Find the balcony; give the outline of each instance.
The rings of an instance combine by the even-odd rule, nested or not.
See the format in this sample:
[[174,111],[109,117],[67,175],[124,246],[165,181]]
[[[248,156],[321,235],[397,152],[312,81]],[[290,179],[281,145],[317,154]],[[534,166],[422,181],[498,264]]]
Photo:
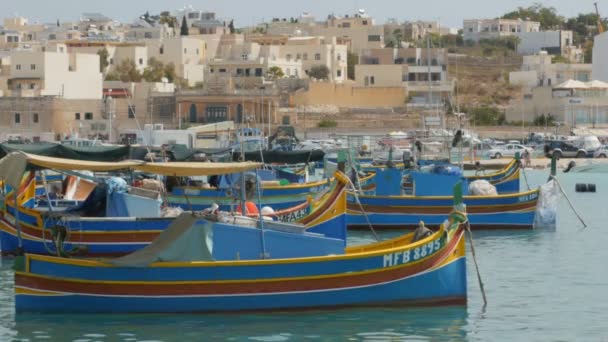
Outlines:
[[[429,70],[429,66],[423,65],[417,66],[413,66],[409,65],[407,69],[409,73],[428,73]],[[443,66],[439,65],[435,66],[430,66],[430,69],[431,73],[440,73],[444,71]]]
[[[409,92],[429,92],[429,81],[407,81],[402,83],[404,87],[406,87]],[[431,91],[442,92],[452,92],[454,88],[454,81],[431,81],[430,83]]]

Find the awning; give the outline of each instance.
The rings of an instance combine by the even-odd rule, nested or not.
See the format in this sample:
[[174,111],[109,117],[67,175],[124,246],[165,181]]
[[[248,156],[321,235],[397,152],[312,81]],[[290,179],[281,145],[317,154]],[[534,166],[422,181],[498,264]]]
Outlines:
[[29,154],[25,154],[29,164],[48,169],[65,170],[83,170],[100,172],[107,171],[113,171],[125,169],[131,169],[143,163],[140,161],[130,161],[108,162],[101,162],[80,160],[66,159]]
[[164,163],[146,163],[136,166],[134,169],[144,172],[156,174],[178,176],[200,176],[219,175],[244,172],[255,169],[262,165],[261,163],[249,162],[219,163],[207,162],[168,162]]
[[67,171],[94,171],[98,172],[124,170],[126,169],[164,175],[181,176],[195,176],[218,175],[243,172],[255,169],[262,165],[261,163],[248,162],[236,163],[186,162],[168,162],[158,163],[129,160],[117,162],[100,162],[76,160],[41,156],[29,154],[21,152],[13,152],[0,160],[0,177],[7,178],[16,173],[21,177],[25,169],[26,164],[22,162],[24,156],[28,164],[48,169]]

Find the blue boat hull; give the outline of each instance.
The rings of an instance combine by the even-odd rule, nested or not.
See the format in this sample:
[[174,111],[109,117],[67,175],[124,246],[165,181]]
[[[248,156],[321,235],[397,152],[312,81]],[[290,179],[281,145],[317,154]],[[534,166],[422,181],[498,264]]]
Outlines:
[[16,304],[17,312],[73,312],[92,313],[98,312],[115,313],[205,312],[240,311],[258,311],[284,309],[333,308],[351,306],[379,306],[451,304],[465,304],[467,295],[465,258],[461,257],[444,266],[421,274],[374,286],[293,293],[271,293],[260,295],[251,295],[247,294],[226,296],[218,295],[136,297],[83,295],[31,296],[16,295]]

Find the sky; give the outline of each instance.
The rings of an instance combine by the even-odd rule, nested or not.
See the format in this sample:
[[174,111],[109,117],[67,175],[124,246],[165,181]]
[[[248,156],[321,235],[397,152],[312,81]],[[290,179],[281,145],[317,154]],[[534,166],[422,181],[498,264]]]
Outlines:
[[438,20],[441,26],[461,28],[463,19],[480,18],[494,18],[522,6],[526,7],[540,1],[543,5],[555,7],[560,15],[569,17],[594,11],[593,2],[597,1],[602,17],[608,16],[608,0],[585,0],[522,1],[518,0],[506,1],[484,0],[321,0],[221,0],[211,1],[191,0],[187,2],[160,0],[79,0],[25,0],[11,1],[5,0],[1,15],[5,17],[17,14],[29,18],[31,22],[55,23],[57,19],[64,21],[77,21],[83,12],[99,12],[122,22],[131,22],[140,15],[148,11],[152,14],[165,10],[173,11],[186,5],[191,5],[196,9],[215,11],[220,18],[234,18],[236,27],[248,26],[276,17],[297,17],[303,12],[314,14],[317,20],[322,20],[332,13],[337,15],[352,14],[358,9],[364,9],[380,24],[388,18],[395,18],[399,20]]

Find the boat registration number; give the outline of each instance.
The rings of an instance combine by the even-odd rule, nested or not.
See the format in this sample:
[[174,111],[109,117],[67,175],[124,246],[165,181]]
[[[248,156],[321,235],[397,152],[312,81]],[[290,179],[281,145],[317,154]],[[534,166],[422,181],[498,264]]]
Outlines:
[[432,254],[436,252],[441,248],[442,244],[441,239],[437,239],[428,243],[418,247],[411,249],[403,251],[383,255],[383,267],[389,267],[406,264],[412,262],[416,261]]
[[538,198],[538,194],[537,192],[526,195],[518,197],[519,202],[526,202],[534,200]]

